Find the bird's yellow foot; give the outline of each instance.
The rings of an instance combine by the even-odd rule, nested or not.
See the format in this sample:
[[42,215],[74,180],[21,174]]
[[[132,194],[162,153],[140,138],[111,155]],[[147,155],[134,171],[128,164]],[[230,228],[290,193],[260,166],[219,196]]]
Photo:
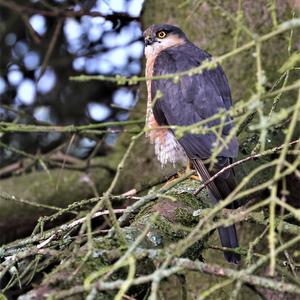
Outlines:
[[[191,162],[189,161],[186,166],[185,170],[179,171],[175,174],[170,177],[163,186],[163,188],[179,178],[187,175],[193,168]],[[189,177],[194,180],[201,181],[201,178],[197,175],[193,175]]]
[[[185,173],[186,173],[190,172],[193,168],[191,161],[188,161],[186,167],[186,169]],[[197,175],[193,175],[189,178],[199,181],[201,180],[199,176]]]
[[200,177],[197,175],[193,175],[189,178],[199,181],[201,181]]

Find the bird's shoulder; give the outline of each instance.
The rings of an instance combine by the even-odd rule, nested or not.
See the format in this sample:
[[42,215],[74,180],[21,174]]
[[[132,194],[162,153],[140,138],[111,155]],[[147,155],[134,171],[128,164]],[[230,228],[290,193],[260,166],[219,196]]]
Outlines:
[[154,66],[154,75],[160,75],[175,72],[188,70],[188,69],[199,66],[203,61],[211,59],[212,56],[207,52],[197,47],[189,42],[184,44],[174,47],[167,48],[160,52],[155,61]]
[[[206,51],[198,47],[191,43],[186,43],[179,46],[166,49],[159,54],[154,65],[154,75],[172,74],[185,71],[200,66],[204,61],[211,60],[212,56]],[[232,104],[231,93],[227,78],[222,67],[218,64],[215,68],[210,69],[194,75],[190,79],[189,76],[184,76],[182,80],[185,86],[189,87],[197,85],[210,87],[210,90],[213,91],[223,99],[225,108],[229,109]]]

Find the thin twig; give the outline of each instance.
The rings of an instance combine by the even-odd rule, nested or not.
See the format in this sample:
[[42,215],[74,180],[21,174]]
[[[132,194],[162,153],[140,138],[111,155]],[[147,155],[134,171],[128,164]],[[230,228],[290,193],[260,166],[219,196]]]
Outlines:
[[[211,177],[210,179],[203,183],[201,185],[198,190],[194,193],[196,195],[211,182],[228,170],[233,168],[250,160],[254,160],[263,156],[270,155],[279,151],[283,149],[286,145],[287,144],[283,144],[281,145],[257,154],[253,154],[245,158],[235,162],[223,168],[218,172]],[[300,143],[300,139],[298,139],[288,143],[287,146],[289,147],[293,145]]]

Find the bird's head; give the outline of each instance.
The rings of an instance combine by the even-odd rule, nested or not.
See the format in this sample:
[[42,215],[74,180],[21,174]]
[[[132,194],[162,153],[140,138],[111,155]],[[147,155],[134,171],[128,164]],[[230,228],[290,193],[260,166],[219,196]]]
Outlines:
[[179,28],[173,25],[165,24],[160,24],[158,25],[152,25],[145,30],[144,33],[145,52],[146,56],[150,54],[157,54],[161,51],[168,48],[178,46],[187,42],[187,39],[183,31]]

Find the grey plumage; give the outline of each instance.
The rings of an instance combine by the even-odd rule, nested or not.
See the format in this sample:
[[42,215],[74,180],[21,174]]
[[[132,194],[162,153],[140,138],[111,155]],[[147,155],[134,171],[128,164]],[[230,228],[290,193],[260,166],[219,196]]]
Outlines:
[[[194,124],[206,119],[218,113],[220,109],[229,110],[232,105],[231,92],[223,69],[218,65],[216,68],[204,71],[200,74],[181,76],[178,82],[174,82],[173,79],[163,79],[151,81],[151,98],[153,99],[158,91],[162,92],[163,96],[156,101],[153,110],[153,114],[156,121],[159,125],[176,125],[185,126]],[[209,54],[188,41],[183,32],[178,28],[171,25],[154,25],[145,31],[149,44],[156,42],[161,43],[154,37],[157,31],[164,30],[168,33],[175,34],[182,41],[175,46],[167,47],[160,52],[155,59],[153,70],[153,75],[156,76],[181,72],[200,66],[203,61],[212,58]],[[217,157],[216,169],[219,170],[229,164],[231,160],[237,156],[238,148],[238,143],[235,136],[231,139],[227,145],[220,144],[216,145],[217,140],[215,134],[211,132],[206,134],[194,134],[188,133],[181,137],[178,141],[184,150],[202,179],[206,181],[214,174],[208,170],[202,162],[211,156],[214,147],[222,147]],[[233,171],[229,170],[208,185],[208,190],[211,200],[215,203],[227,197],[235,187],[235,180]],[[232,248],[238,247],[238,241],[235,226],[231,226],[218,228],[222,246]],[[222,131],[222,138],[226,139],[232,128],[231,119],[227,115],[226,124]],[[225,257],[229,262],[236,263],[240,262],[240,256],[231,252],[224,252]],[[220,120],[214,120],[207,123],[208,128],[220,124]]]
[[[180,125],[184,126],[193,124],[210,117],[218,113],[220,109],[224,109],[228,110],[232,104],[231,95],[225,74],[219,65],[216,69],[206,70],[201,74],[190,76],[183,76],[177,84],[171,79],[166,79],[156,80],[152,82],[152,97],[154,97],[159,89],[163,93],[163,97],[159,99],[153,109],[154,117],[160,125]],[[210,55],[206,52],[198,48],[191,43],[188,42],[182,45],[164,50],[158,56],[154,65],[154,75],[158,75],[173,74],[178,72],[185,71],[198,66],[206,59],[210,59]],[[184,148],[189,158],[194,159],[194,158],[207,159],[211,156],[212,148],[216,141],[216,136],[212,133],[203,135],[187,134],[178,141]],[[236,157],[238,149],[238,144],[235,136],[227,146],[222,149],[219,156],[230,157]],[[223,139],[227,136],[233,125],[229,124],[223,127]],[[213,120],[206,125],[211,126],[219,125],[219,120]],[[230,121],[228,116],[226,122]]]

